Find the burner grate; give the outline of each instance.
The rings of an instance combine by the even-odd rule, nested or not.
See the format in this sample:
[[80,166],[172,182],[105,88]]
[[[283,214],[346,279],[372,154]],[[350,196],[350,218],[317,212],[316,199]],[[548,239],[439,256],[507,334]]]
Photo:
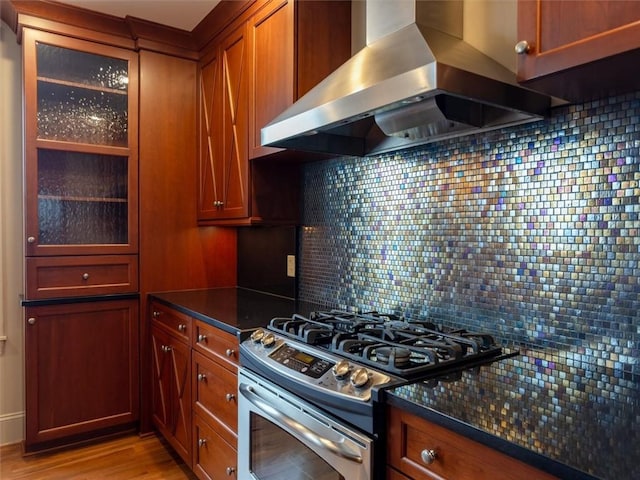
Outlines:
[[298,314],[294,315],[290,318],[274,318],[270,323],[269,328],[310,345],[322,347],[351,360],[409,379],[415,378],[474,361],[499,355],[503,352],[491,335],[452,329],[443,329],[428,321],[408,321],[400,317],[389,315],[382,315],[377,312],[352,312],[336,310],[325,312],[312,312],[308,318]]

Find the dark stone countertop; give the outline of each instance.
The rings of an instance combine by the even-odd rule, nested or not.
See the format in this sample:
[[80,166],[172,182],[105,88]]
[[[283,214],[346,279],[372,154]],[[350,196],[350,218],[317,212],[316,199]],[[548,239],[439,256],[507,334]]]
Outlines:
[[249,332],[258,327],[265,327],[273,317],[289,317],[298,312],[308,314],[315,307],[311,305],[299,302],[293,299],[242,288],[230,287],[209,289],[162,292],[150,294],[150,298],[172,307],[181,312],[210,324],[222,330],[242,337]]
[[564,479],[583,479],[628,480],[640,478],[640,404],[637,382],[615,376],[609,367],[577,363],[569,352],[561,352],[551,355],[543,351],[523,350],[516,356],[462,372],[458,378],[417,382],[387,391],[387,402],[498,450]]
[[[583,355],[573,355],[569,352],[521,350],[519,355],[460,372],[459,377],[416,382],[387,391],[387,402],[498,450],[564,479],[579,479],[628,480],[640,478],[640,398],[637,379],[620,376],[608,366],[581,362]],[[152,298],[241,338],[256,327],[264,327],[273,317],[289,317],[295,313],[307,314],[322,307],[298,302],[292,299],[240,288],[219,288],[215,289],[151,293]]]

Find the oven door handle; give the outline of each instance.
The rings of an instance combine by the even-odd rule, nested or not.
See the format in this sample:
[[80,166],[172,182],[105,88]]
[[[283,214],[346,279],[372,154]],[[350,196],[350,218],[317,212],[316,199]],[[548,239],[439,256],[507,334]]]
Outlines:
[[334,454],[344,458],[361,464],[363,460],[360,454],[347,450],[340,443],[321,437],[297,421],[284,414],[275,408],[264,399],[260,397],[253,387],[243,384],[239,384],[239,391],[246,399],[259,408],[263,410],[279,421],[285,424],[318,447],[326,449]]

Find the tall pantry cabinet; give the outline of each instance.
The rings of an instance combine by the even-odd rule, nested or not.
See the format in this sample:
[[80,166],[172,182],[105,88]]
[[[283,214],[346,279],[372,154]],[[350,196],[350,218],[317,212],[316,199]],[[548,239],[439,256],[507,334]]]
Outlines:
[[138,179],[137,146],[138,56],[133,51],[24,27],[22,34],[24,61],[25,138],[25,250],[26,254],[25,325],[26,428],[25,451],[41,450],[60,443],[80,440],[99,431],[106,433],[135,425],[139,414],[138,349]]

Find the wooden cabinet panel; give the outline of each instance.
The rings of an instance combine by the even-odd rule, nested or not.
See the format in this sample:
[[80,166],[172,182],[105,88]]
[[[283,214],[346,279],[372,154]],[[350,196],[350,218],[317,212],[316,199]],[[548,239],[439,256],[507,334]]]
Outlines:
[[237,368],[238,364],[239,346],[239,342],[237,337],[196,319],[194,326],[193,345],[196,350],[204,354],[216,359],[227,368],[232,369]]
[[633,0],[586,0],[578,2],[569,0],[518,0],[518,39],[528,43],[528,51],[518,57],[518,80],[525,85],[568,100],[579,101],[640,88],[640,78],[629,71],[640,63],[640,3]]
[[249,208],[248,195],[247,130],[247,115],[248,111],[246,55],[246,25],[242,23],[222,39],[212,58],[201,67],[200,78],[200,146],[199,219],[230,219],[247,217]]
[[[388,411],[388,461],[391,466],[415,480],[429,479],[440,480],[450,479],[454,480],[526,480],[532,478],[540,480],[550,480],[555,478],[515,459],[500,453],[488,447],[459,435],[445,428],[396,408],[390,407]],[[421,453],[426,450],[433,450],[436,458],[430,463],[425,463]]]
[[26,428],[25,451],[31,451],[45,448],[57,441],[87,438],[101,430],[117,428],[119,426],[131,428],[138,417],[138,300],[116,300],[107,301],[27,307],[25,333],[26,387]]
[[157,321],[153,321],[151,329],[152,346],[153,379],[152,396],[152,414],[154,423],[158,429],[187,464],[191,466],[191,429],[192,425],[191,410],[191,350],[189,344],[183,342],[177,337],[169,333],[164,326]]
[[199,171],[198,194],[198,219],[206,219],[215,218],[219,208],[216,202],[223,196],[221,179],[222,179],[221,143],[219,138],[222,134],[220,123],[222,95],[220,83],[222,78],[218,50],[213,50],[213,56],[200,67],[199,88]]
[[249,133],[250,149],[250,157],[254,158],[280,150],[261,146],[260,129],[284,110],[288,106],[292,104],[295,97],[294,65],[295,61],[294,40],[294,0],[272,0],[250,20],[251,70],[252,75],[250,92],[251,98],[250,112],[251,128]]
[[349,58],[351,54],[351,1],[323,1],[271,0],[249,20],[249,54],[251,78],[249,84],[250,105],[249,158],[256,158],[281,151],[279,149],[261,146],[260,130],[267,124]]
[[194,381],[193,398],[195,413],[206,419],[225,440],[235,448],[237,447],[237,370],[232,371],[194,351],[193,360],[193,377]]
[[168,329],[169,332],[178,339],[189,344],[191,340],[192,319],[187,315],[157,302],[153,302],[150,306],[151,314],[152,318],[159,324]]
[[235,448],[229,444],[211,428],[209,424],[197,415],[194,415],[194,442],[193,447],[194,455],[193,470],[201,480],[232,479],[237,479],[237,453]]
[[137,292],[138,288],[138,256],[82,256],[80,257],[31,257],[26,259],[27,299],[37,299],[110,294]]
[[199,224],[205,225],[295,224],[299,222],[299,155],[279,149],[262,147],[260,143],[260,129],[347,59],[350,55],[351,7],[348,1],[261,0],[256,2],[213,42],[200,64],[199,127]]
[[105,254],[136,254],[138,247],[138,143],[138,58],[136,52],[26,28],[23,33],[25,113],[25,208],[26,252],[27,256]]

